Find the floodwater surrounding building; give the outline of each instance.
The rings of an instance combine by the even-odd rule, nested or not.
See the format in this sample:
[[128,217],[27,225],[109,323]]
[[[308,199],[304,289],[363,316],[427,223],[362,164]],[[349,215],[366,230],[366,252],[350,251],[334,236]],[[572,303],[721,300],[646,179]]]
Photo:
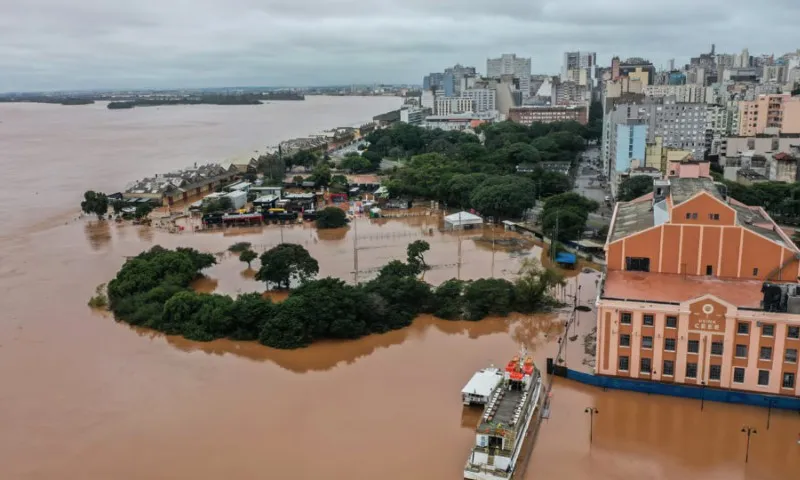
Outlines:
[[[517,316],[473,322],[449,322],[422,316],[409,328],[346,342],[323,342],[302,350],[280,351],[249,342],[217,341],[203,344],[130,327],[85,306],[97,285],[111,280],[126,258],[158,244],[168,248],[188,246],[219,254],[219,261],[196,288],[230,294],[264,290],[243,263],[225,251],[233,242],[249,241],[262,250],[283,240],[303,244],[320,263],[321,274],[351,277],[354,228],[320,232],[308,226],[242,228],[224,232],[171,234],[154,228],[75,218],[83,189],[117,191],[129,179],[229,156],[244,145],[270,143],[360,119],[399,107],[398,98],[310,97],[304,102],[280,102],[254,107],[177,107],[112,111],[101,106],[3,105],[3,144],[10,147],[0,159],[8,182],[0,197],[6,227],[0,234],[0,291],[4,313],[0,325],[0,478],[84,480],[176,478],[207,480],[223,478],[362,479],[460,478],[481,413],[463,407],[459,390],[476,370],[490,364],[501,365],[524,344],[540,366],[556,352],[563,325],[558,315]],[[773,411],[769,430],[766,409],[706,403],[702,412],[697,401],[597,389],[555,378],[550,416],[543,424],[524,478],[613,479],[788,479],[800,472],[799,414]],[[540,255],[540,249],[509,251],[471,240],[478,232],[462,233],[462,262],[458,263],[458,233],[439,232],[439,218],[422,216],[399,219],[358,220],[359,266],[365,273],[403,255],[408,242],[421,238],[431,242],[426,278],[435,284],[453,277],[512,277],[522,257]],[[583,338],[594,325],[594,312],[579,312],[576,341],[570,341],[568,364],[585,361]],[[591,304],[597,273],[578,276],[581,303]],[[744,425],[758,427],[745,465]],[[597,407],[590,444],[590,422],[584,408]],[[263,139],[264,131],[280,137]]]

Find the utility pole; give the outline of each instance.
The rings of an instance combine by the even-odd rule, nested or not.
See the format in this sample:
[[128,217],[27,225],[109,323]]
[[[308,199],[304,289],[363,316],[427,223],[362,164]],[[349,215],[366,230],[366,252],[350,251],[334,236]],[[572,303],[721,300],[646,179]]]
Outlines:
[[353,248],[354,270],[354,284],[358,286],[358,253],[357,240],[358,236],[357,229],[357,219],[354,215],[353,224],[354,228],[353,237]]
[[[461,232],[458,232],[458,248],[457,271],[457,279],[460,280],[460,276],[462,257]],[[461,217],[461,212],[459,212],[459,228],[463,228]]]

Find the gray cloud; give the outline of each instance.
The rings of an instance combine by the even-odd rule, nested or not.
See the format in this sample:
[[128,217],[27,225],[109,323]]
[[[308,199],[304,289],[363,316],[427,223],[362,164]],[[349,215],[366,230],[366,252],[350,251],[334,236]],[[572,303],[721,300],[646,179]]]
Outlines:
[[662,66],[672,57],[680,64],[716,43],[718,51],[737,52],[747,46],[752,54],[793,51],[797,47],[796,20],[800,12],[798,0],[673,0],[667,3],[636,0],[509,0],[493,2],[482,0],[213,0],[137,0],[129,3],[112,0],[0,0],[0,91],[54,89],[245,85],[317,85],[362,82],[420,82],[423,74],[457,63],[472,65],[483,71],[487,57],[509,52],[531,57],[534,73],[557,73],[564,50],[597,50],[599,62],[608,63],[612,55],[645,57]]

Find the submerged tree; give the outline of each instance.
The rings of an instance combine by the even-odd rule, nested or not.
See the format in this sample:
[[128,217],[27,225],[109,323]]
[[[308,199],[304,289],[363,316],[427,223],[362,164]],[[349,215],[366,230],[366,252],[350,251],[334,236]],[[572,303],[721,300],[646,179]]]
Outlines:
[[84,193],[84,199],[81,203],[81,208],[84,213],[91,214],[96,214],[98,218],[102,218],[107,213],[109,204],[108,198],[104,193],[95,192],[90,190]]
[[257,280],[266,282],[268,287],[272,284],[288,289],[292,281],[303,282],[315,276],[319,271],[319,264],[302,245],[283,243],[265,252],[260,256],[261,266],[255,277]]
[[239,260],[248,264],[248,269],[252,268],[250,263],[258,257],[257,253],[248,249],[241,252],[239,256]]
[[424,253],[430,250],[430,246],[429,243],[423,240],[417,240],[407,246],[407,263],[416,269],[419,274],[431,268],[426,264],[424,257]]

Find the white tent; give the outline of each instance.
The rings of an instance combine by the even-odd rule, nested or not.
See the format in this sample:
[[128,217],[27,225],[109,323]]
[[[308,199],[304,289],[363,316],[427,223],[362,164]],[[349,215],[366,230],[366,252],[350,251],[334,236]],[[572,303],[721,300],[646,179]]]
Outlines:
[[448,230],[471,228],[474,226],[483,224],[483,220],[480,216],[464,211],[449,215],[444,218],[445,229]]

